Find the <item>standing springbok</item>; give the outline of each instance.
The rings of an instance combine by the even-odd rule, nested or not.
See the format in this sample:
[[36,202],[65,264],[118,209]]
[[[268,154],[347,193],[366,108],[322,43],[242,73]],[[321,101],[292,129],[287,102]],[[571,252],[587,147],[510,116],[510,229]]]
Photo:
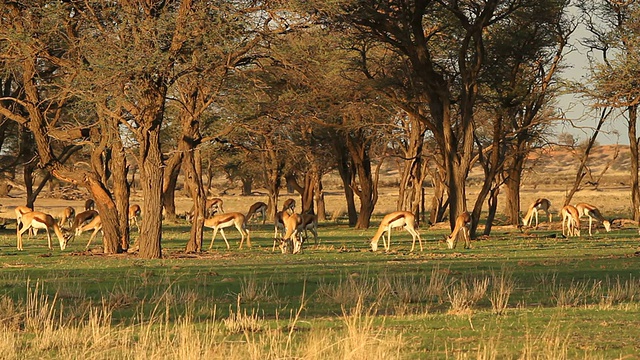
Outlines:
[[[412,246],[410,251],[414,251],[416,239],[419,239],[420,250],[423,251],[422,241],[419,234],[415,228],[415,217],[412,213],[405,211],[396,211],[384,216],[376,233],[370,243],[373,252],[377,251],[380,237],[382,237],[384,246],[387,253],[390,249],[391,233],[391,229],[404,227],[412,236]],[[387,234],[387,238],[383,237],[386,232]]]
[[66,226],[70,229],[73,225],[73,223],[75,216],[75,210],[73,207],[69,206],[67,207],[66,207],[60,212],[59,217],[60,218],[59,222],[60,226]]
[[[17,206],[14,210],[16,218],[16,229],[18,234],[20,227],[21,229],[22,218],[24,214],[28,213],[33,211],[33,209],[27,206]],[[29,236],[37,236],[37,229],[35,228],[30,228],[29,231]]]
[[204,220],[204,226],[206,227],[213,228],[214,231],[211,243],[209,249],[212,249],[214,241],[218,231],[220,231],[228,249],[230,249],[229,243],[224,232],[224,228],[235,226],[242,236],[239,247],[241,249],[246,237],[248,247],[251,248],[251,244],[249,231],[246,228],[245,216],[238,212],[228,213],[218,214],[210,218]]
[[80,234],[80,227],[84,225],[92,220],[96,217],[98,216],[98,212],[94,210],[87,210],[80,213],[75,216],[73,224],[71,230],[72,233],[75,233],[76,236]]
[[574,206],[570,205],[565,205],[561,210],[561,214],[563,219],[562,224],[563,236],[567,237],[571,236],[575,236],[580,237],[580,217],[578,211]]

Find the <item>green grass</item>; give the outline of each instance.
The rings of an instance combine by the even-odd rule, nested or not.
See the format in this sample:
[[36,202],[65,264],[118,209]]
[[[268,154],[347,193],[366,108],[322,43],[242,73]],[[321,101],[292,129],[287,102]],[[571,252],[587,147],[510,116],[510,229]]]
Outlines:
[[[143,261],[132,255],[103,256],[82,254],[88,235],[75,240],[65,251],[47,249],[45,236],[25,241],[23,253],[15,250],[15,229],[2,230],[0,241],[0,335],[14,339],[17,358],[34,357],[84,356],[80,345],[42,347],[36,343],[44,330],[33,328],[29,319],[29,294],[37,294],[41,300],[35,307],[42,313],[49,303],[57,316],[46,321],[56,331],[88,331],[93,310],[108,313],[101,329],[108,333],[129,330],[130,342],[155,348],[160,358],[182,358],[143,336],[146,323],[161,334],[173,334],[166,344],[180,337],[183,321],[188,320],[190,337],[206,334],[196,356],[203,356],[214,347],[221,354],[246,354],[229,348],[239,346],[253,357],[345,358],[519,358],[524,359],[631,358],[640,351],[640,305],[640,266],[636,229],[616,230],[608,234],[568,239],[550,237],[551,231],[514,232],[496,231],[491,238],[472,242],[473,249],[448,250],[440,241],[444,232],[421,229],[426,251],[410,253],[410,237],[406,232],[394,231],[390,254],[369,252],[368,240],[377,229],[356,230],[343,226],[321,224],[319,248],[308,243],[302,255],[287,255],[271,251],[273,228],[251,224],[253,249],[237,250],[239,234],[232,230],[226,232],[233,249],[226,250],[223,239],[217,238],[213,249],[198,256],[182,254],[189,232],[189,226],[165,226],[163,239],[164,259]],[[504,312],[493,309],[491,295],[496,293],[500,274],[513,281]],[[373,339],[374,343],[361,347],[362,357],[344,355],[359,354],[357,345]],[[204,248],[209,246],[211,231],[206,232]],[[350,350],[333,351],[352,342]],[[122,345],[122,353],[128,353],[130,345]],[[248,331],[245,322],[258,324]],[[99,352],[94,358],[111,358]],[[325,342],[327,347],[311,351]]]

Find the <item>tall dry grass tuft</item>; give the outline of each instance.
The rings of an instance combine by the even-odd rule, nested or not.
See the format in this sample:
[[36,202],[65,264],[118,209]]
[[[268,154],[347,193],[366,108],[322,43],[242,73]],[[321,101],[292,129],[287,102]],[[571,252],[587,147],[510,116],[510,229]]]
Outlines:
[[556,321],[552,320],[542,333],[537,335],[527,331],[523,340],[523,345],[519,359],[522,360],[565,360],[569,358],[567,352],[569,348],[571,332],[567,330],[561,330]]
[[439,264],[431,270],[431,274],[429,279],[429,283],[425,291],[427,296],[434,300],[439,304],[444,303],[447,292],[451,284],[449,277],[448,279],[449,270],[440,270]]
[[32,288],[31,281],[27,279],[27,291],[26,302],[24,312],[24,327],[25,331],[36,331],[53,326],[56,320],[56,307],[57,295],[51,299],[45,292],[42,286],[38,280]]
[[604,309],[610,308],[614,305],[626,302],[633,302],[640,294],[640,279],[636,279],[632,276],[628,279],[623,281],[618,277],[613,281],[607,276],[605,283],[606,287],[601,296],[599,305]]
[[264,320],[259,317],[256,310],[252,308],[250,314],[247,313],[247,309],[242,309],[241,304],[241,298],[238,294],[235,314],[230,305],[229,315],[223,322],[228,332],[232,334],[245,333],[254,333],[262,330],[264,326]]
[[[174,316],[175,295],[168,291],[154,304],[139,303],[132,324],[114,324],[114,307],[108,295],[97,305],[86,305],[90,310],[85,314],[65,322],[65,308],[55,295],[47,295],[39,281],[34,285],[28,282],[26,303],[17,303],[4,299],[4,309],[11,312],[2,314],[4,318],[12,317],[21,319],[20,331],[16,331],[12,322],[3,321],[0,327],[0,357],[6,359],[88,358],[93,360],[114,359],[224,359],[232,360],[247,359],[399,359],[404,345],[401,334],[384,328],[384,322],[378,325],[375,308],[364,309],[363,299],[357,300],[357,306],[352,309],[344,307],[342,319],[343,325],[326,328],[309,327],[305,330],[297,325],[304,305],[286,322],[286,326],[271,326],[263,319],[255,316],[256,310],[247,311],[241,307],[240,300],[226,323],[213,320],[198,321],[194,315],[195,303],[187,303],[183,315]],[[229,331],[231,322],[243,324],[233,331]],[[153,310],[145,310],[151,305]]]
[[272,277],[263,282],[259,282],[255,273],[248,277],[243,277],[240,283],[240,291],[238,295],[245,301],[249,302],[260,301],[273,301],[278,298]]
[[346,329],[345,337],[339,344],[340,353],[338,358],[346,359],[359,360],[399,358],[403,343],[401,335],[391,333],[387,331],[383,330],[383,325],[376,326],[374,322],[376,318],[376,310],[374,306],[366,308],[363,303],[363,299],[359,298],[354,307],[349,310],[343,307],[343,314],[342,319]]
[[509,299],[515,286],[515,282],[512,273],[503,268],[499,274],[492,271],[491,276],[491,290],[489,294],[489,300],[492,306],[492,310],[494,314],[503,315],[508,305]]
[[325,301],[353,306],[358,298],[366,299],[377,298],[385,295],[388,290],[388,286],[378,286],[382,284],[366,274],[362,275],[355,273],[339,277],[338,283],[326,283],[323,278],[318,282],[318,287],[315,294],[323,301]]
[[552,291],[552,297],[555,302],[557,307],[564,308],[574,307],[587,303],[587,296],[589,293],[588,288],[588,284],[584,282],[580,282],[572,281],[567,287],[559,284]]
[[447,296],[450,303],[450,308],[449,313],[458,315],[469,314],[473,306],[486,295],[489,283],[489,279],[486,277],[481,278],[474,278],[470,280],[461,279],[448,288],[447,292]]

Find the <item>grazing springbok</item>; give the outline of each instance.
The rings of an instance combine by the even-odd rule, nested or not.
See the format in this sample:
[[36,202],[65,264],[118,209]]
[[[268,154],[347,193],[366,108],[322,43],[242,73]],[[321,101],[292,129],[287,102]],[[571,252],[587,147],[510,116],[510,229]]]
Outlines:
[[95,210],[95,201],[92,199],[86,199],[84,207],[85,211],[90,210]]
[[53,229],[59,241],[60,249],[63,250],[66,248],[67,242],[70,234],[63,233],[56,221],[51,215],[37,211],[23,213],[17,234],[17,250],[23,250],[22,234],[31,228],[38,229],[45,229],[47,236],[49,249],[53,249],[52,244],[50,229]]
[[461,234],[465,242],[464,248],[467,249],[471,247],[470,240],[470,234],[471,218],[469,213],[465,211],[456,218],[455,227],[451,234],[446,239],[448,249],[452,249],[456,248],[458,239]]
[[228,249],[230,249],[229,243],[224,232],[224,228],[235,226],[242,236],[239,247],[241,249],[246,237],[248,247],[251,248],[251,244],[249,231],[246,228],[245,216],[241,213],[237,212],[228,213],[219,214],[204,220],[204,226],[214,230],[212,240],[209,249],[212,249],[217,232],[220,231]]
[[280,241],[280,248],[283,254],[289,252],[294,254],[301,253],[303,241],[301,232],[303,220],[299,214],[291,213],[285,210],[282,214],[283,223],[286,230],[284,236]]
[[561,214],[563,219],[562,224],[563,236],[567,237],[571,236],[575,236],[580,237],[580,217],[578,211],[574,206],[570,205],[565,205],[561,210]]
[[316,214],[305,214],[300,215],[302,219],[301,225],[300,226],[303,231],[304,229],[305,236],[305,240],[308,239],[307,231],[310,231],[314,236],[314,245],[318,245],[318,229],[317,231],[318,223],[318,218]]
[[[417,238],[419,240],[420,250],[423,251],[422,241],[419,234],[415,228],[415,217],[411,212],[403,211],[396,211],[386,215],[382,220],[376,233],[371,240],[370,243],[372,251],[377,251],[380,237],[382,237],[384,247],[386,252],[390,251],[391,232],[392,228],[405,228],[412,236],[412,246],[410,251],[413,252]],[[387,234],[387,238],[383,237],[386,232]]]
[[260,214],[262,218],[262,222],[263,226],[266,220],[266,216],[267,204],[263,202],[256,202],[250,207],[246,217],[248,223],[252,218],[258,214]]
[[93,240],[96,236],[98,232],[102,232],[102,225],[100,215],[95,215],[90,222],[80,226],[76,231],[76,236],[80,236],[84,231],[88,231],[93,230],[93,232],[90,238],[85,247],[85,250],[87,250]]
[[134,205],[130,205],[129,210],[128,217],[130,225],[131,227],[131,224],[135,224],[135,225],[137,229],[140,233],[140,229],[138,219],[141,215],[141,209],[139,205],[137,204],[132,204]]
[[283,209],[275,214],[274,225],[274,241],[272,251],[275,251],[275,247],[280,241],[278,235],[280,231],[285,232],[285,226],[283,218],[283,214],[287,212],[291,215],[295,210],[295,200],[290,198],[286,200],[283,204]]
[[67,207],[66,207],[60,212],[59,217],[59,222],[60,226],[66,226],[70,229],[73,225],[73,223],[75,216],[75,210],[73,207],[69,206]]
[[551,203],[548,199],[539,198],[530,205],[528,209],[527,213],[523,219],[523,226],[531,226],[534,216],[536,224],[535,227],[537,229],[539,222],[539,211],[544,211],[548,218],[548,222],[551,223],[552,221],[552,215],[550,211]]
[[606,232],[610,232],[611,228],[611,222],[603,217],[601,213],[598,208],[592,205],[585,203],[580,203],[575,206],[578,213],[580,219],[581,218],[586,215],[589,219],[589,236],[592,236],[592,226],[593,218],[595,218],[602,223],[606,231]]
[[72,233],[75,233],[76,237],[80,232],[80,227],[84,225],[92,220],[96,217],[98,216],[98,212],[94,210],[87,210],[80,213],[75,216],[73,224],[71,230]]

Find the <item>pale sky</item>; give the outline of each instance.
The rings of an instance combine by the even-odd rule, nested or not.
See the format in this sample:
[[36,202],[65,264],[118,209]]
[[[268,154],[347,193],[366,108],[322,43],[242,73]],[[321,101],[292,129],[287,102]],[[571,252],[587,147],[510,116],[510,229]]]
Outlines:
[[[597,111],[593,111],[589,108],[582,105],[580,99],[572,95],[564,95],[560,100],[558,104],[568,119],[572,120],[574,124],[577,128],[572,127],[570,123],[564,122],[556,127],[556,134],[565,133],[569,133],[580,140],[584,140],[591,136],[594,128],[597,123],[599,115]],[[563,77],[576,81],[584,80],[583,76],[588,72],[587,49],[581,46],[579,42],[582,39],[589,36],[589,34],[584,27],[579,27],[574,33],[570,42],[575,46],[575,50],[573,50],[565,56],[566,64],[572,67],[565,70]],[[626,125],[626,118],[622,112],[618,110],[611,115],[609,120],[604,124],[601,132],[598,136],[597,141],[601,144],[613,144],[617,143],[625,145],[629,144]]]

